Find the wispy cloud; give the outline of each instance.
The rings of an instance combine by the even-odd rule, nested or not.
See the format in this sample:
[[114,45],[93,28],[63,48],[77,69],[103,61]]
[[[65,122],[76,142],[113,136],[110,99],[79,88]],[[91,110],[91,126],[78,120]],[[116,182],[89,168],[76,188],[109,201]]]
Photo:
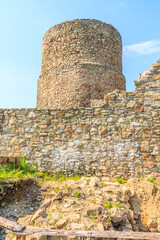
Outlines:
[[123,49],[125,55],[130,55],[134,53],[136,54],[143,55],[147,55],[155,53],[160,52],[160,40],[149,40],[151,41],[147,41],[140,43],[127,46],[124,46]]

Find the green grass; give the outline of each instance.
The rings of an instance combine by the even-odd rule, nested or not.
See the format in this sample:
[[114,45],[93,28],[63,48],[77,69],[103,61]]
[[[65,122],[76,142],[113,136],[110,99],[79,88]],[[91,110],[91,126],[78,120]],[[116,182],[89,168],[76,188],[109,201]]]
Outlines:
[[12,166],[1,166],[0,164],[0,182],[3,182],[8,180],[12,180],[27,179],[33,177],[35,175],[36,177],[36,173],[37,171],[35,167],[27,163],[24,157],[23,156],[20,160],[20,167],[17,169]]
[[54,189],[55,193],[58,193],[60,189],[60,187],[55,187]]
[[[48,181],[56,181],[61,183],[62,182],[69,180],[78,181],[80,180],[82,176],[80,175],[66,176],[63,172],[61,173],[54,174],[50,172],[38,172],[35,166],[32,165],[28,163],[26,163],[26,161],[25,157],[21,157],[20,160],[20,166],[19,168],[15,168],[12,166],[1,166],[0,164],[0,182],[2,182],[10,180],[18,180],[23,179],[25,180],[31,178],[35,178],[39,183],[40,184],[44,182],[43,180]],[[66,183],[63,187],[63,189],[68,189],[68,187]]]
[[49,181],[55,181],[62,182],[68,180],[72,180],[76,181],[80,180],[82,176],[81,175],[69,176],[66,175],[62,172],[63,173],[51,174],[47,172],[46,172],[44,173],[43,174],[44,180]]
[[81,194],[77,191],[72,195],[76,198],[80,198]]
[[127,182],[127,180],[124,180],[120,178],[118,178],[113,181],[115,182],[119,182],[117,183],[123,184]]
[[97,220],[97,216],[86,216],[90,219],[93,220],[94,223],[96,223],[98,219]]
[[104,203],[104,207],[107,209],[111,209],[113,206],[114,205],[110,202],[109,202],[105,204]]
[[103,187],[106,187],[106,184],[102,182],[99,184]]
[[158,184],[154,181],[155,179],[155,177],[151,177],[153,178],[147,178],[147,181],[154,184]]
[[111,222],[112,221],[111,217],[108,217],[107,220]]
[[65,190],[68,190],[68,186],[69,188],[68,184],[66,184],[63,186],[61,187]]
[[117,202],[116,207],[121,208],[122,206],[118,203]]
[[97,203],[98,200],[94,199],[93,198],[92,203]]
[[[26,163],[26,161],[25,157],[21,157],[20,162],[20,167],[18,168],[17,169],[12,166],[1,166],[0,164],[0,182],[3,182],[9,180],[16,180],[23,179],[34,178],[38,179],[39,183],[44,179],[46,181],[57,181],[61,183],[62,182],[68,180],[72,180],[76,181],[80,180],[82,176],[78,175],[72,176],[68,176],[63,173],[53,174],[52,174],[48,172],[38,172],[36,168],[32,165],[28,163]],[[67,188],[66,185],[64,186],[65,190]]]

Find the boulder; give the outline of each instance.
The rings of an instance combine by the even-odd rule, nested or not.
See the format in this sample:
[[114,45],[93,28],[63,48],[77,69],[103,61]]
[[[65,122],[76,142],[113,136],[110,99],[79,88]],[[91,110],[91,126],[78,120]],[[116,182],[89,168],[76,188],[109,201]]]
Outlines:
[[31,223],[32,221],[34,223],[36,219],[38,219],[40,217],[46,217],[47,213],[46,215],[45,209],[40,209],[42,208],[38,209],[31,219]]
[[100,179],[97,177],[95,177],[91,179],[89,184],[90,188],[92,188],[97,187],[100,183]]
[[45,200],[42,205],[41,208],[45,208],[44,209],[50,206],[51,202],[51,199],[45,199]]
[[65,219],[60,219],[55,225],[56,230],[57,229],[60,229],[64,227],[67,223],[67,220]]
[[149,229],[153,228],[157,228],[158,226],[157,220],[155,219],[149,219],[147,222],[147,226]]
[[120,208],[119,208],[113,207],[115,208],[110,209],[110,216],[113,223],[115,223],[119,222],[123,220],[123,217],[125,213],[125,211]]

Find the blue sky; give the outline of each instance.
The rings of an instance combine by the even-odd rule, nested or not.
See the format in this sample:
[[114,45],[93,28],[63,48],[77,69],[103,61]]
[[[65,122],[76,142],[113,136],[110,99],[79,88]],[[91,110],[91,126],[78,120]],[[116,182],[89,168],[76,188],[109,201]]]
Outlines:
[[73,0],[0,0],[0,89],[0,108],[23,108],[36,107],[37,80],[40,74],[41,64],[41,53],[42,37],[49,28],[56,24],[61,22],[78,18],[94,18],[113,25],[121,33],[123,44],[123,74],[125,75],[127,83],[127,91],[134,91],[134,82],[138,77],[139,73],[143,73],[147,69],[160,58],[160,0]]

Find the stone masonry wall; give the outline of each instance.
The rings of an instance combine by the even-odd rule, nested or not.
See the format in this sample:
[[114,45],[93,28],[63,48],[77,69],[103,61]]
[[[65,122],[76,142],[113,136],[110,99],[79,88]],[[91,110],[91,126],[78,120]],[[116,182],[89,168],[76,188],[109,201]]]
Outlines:
[[122,43],[120,34],[113,26],[93,19],[76,19],[78,20],[69,21],[56,25],[47,31],[43,38],[42,49],[42,60],[41,75],[38,80],[37,101],[37,108],[42,109],[64,109],[84,107],[90,107],[90,100],[97,99],[103,99],[103,95],[116,89],[124,90],[126,89],[125,82],[125,78],[122,73]]
[[151,69],[143,73],[135,84],[137,89],[132,92],[128,92],[117,90],[104,96],[104,100],[94,100],[90,102],[92,107],[66,110],[13,109],[0,109],[0,155],[3,156],[19,157],[24,155],[30,162],[38,165],[40,170],[49,170],[57,172],[76,173],[95,173],[98,175],[127,178],[131,176],[141,176],[149,174],[152,172],[160,172],[160,60],[155,64],[153,64]]

